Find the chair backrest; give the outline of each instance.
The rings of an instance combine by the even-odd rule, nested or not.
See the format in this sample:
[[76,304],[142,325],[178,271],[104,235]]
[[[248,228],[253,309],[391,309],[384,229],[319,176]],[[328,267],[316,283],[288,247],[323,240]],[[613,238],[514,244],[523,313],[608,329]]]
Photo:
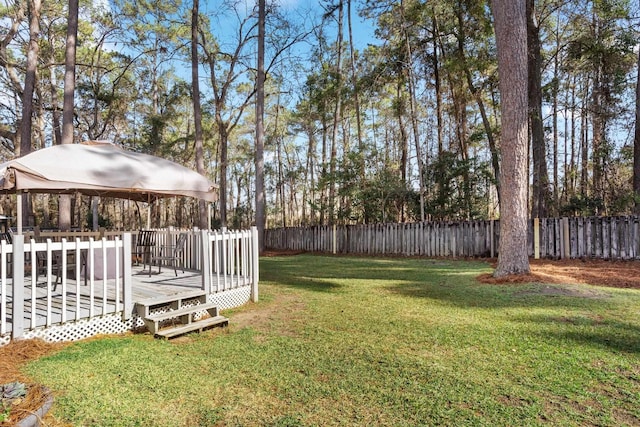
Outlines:
[[1,232],[0,235],[0,240],[5,240],[8,244],[12,244],[12,235],[10,231],[6,231],[8,232]]
[[180,233],[176,242],[176,244],[174,248],[174,252],[173,256],[176,257],[182,254],[185,248],[185,244],[187,239],[187,233]]
[[156,231],[150,230],[139,230],[138,237],[136,245],[139,246],[149,247],[150,246],[155,246],[156,242]]

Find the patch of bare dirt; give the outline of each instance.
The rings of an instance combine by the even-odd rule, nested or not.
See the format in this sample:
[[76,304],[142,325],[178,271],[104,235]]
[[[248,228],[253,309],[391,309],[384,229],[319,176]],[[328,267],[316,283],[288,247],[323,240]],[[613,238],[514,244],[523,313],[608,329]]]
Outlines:
[[522,275],[512,275],[501,278],[495,278],[490,274],[479,275],[478,280],[483,283],[494,284],[511,284],[536,282],[540,283],[561,284],[584,284],[607,287],[640,289],[640,261],[615,261],[593,260],[530,260],[531,273]]
[[268,250],[261,253],[260,252],[260,257],[266,257],[287,256],[293,256],[306,253],[305,251],[299,250]]
[[[230,318],[230,326],[235,329],[241,329],[250,327],[258,332],[262,332],[273,331],[276,327],[279,335],[286,336],[297,336],[298,332],[297,326],[298,322],[303,320],[303,315],[306,305],[303,299],[294,294],[284,293],[277,293],[273,301],[267,304],[257,306],[253,305],[234,314]],[[272,308],[275,306],[279,307],[277,311]]]

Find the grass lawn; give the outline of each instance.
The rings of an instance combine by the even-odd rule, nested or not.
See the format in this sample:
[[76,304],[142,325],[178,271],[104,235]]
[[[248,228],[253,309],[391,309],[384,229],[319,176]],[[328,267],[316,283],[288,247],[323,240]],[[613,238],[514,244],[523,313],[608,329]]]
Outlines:
[[302,255],[261,259],[261,302],[228,312],[231,326],[172,341],[153,340],[148,334],[104,338],[76,343],[55,354],[27,365],[27,373],[56,392],[55,415],[77,426],[284,426],[549,425],[640,425],[640,291],[575,285],[522,284],[516,285],[487,285],[476,282],[474,277],[491,269],[481,262],[413,259],[380,259]]

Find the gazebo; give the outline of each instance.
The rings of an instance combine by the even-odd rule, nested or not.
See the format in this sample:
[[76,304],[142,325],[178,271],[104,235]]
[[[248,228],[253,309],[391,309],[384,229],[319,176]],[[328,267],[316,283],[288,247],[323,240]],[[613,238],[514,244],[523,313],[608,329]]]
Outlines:
[[[238,306],[258,298],[258,253],[257,232],[255,228],[243,231],[179,230],[154,230],[158,238],[154,258],[159,264],[167,258],[161,250],[177,241],[186,242],[180,261],[187,272],[180,275],[171,270],[153,271],[136,266],[132,251],[137,232],[81,233],[41,233],[38,241],[29,233],[15,235],[12,242],[0,240],[0,346],[12,339],[37,337],[50,341],[68,341],[99,334],[124,332],[144,326],[155,335],[170,336],[229,321],[217,311]],[[109,196],[149,202],[162,197],[188,196],[210,201],[217,200],[217,187],[205,177],[176,163],[149,155],[127,151],[105,141],[49,147],[0,165],[0,192],[20,194],[24,191],[59,194],[80,193],[91,196]],[[177,327],[159,330],[164,321],[178,323]]]
[[[81,144],[72,144],[52,146],[0,164],[0,192],[20,194],[24,192],[59,194],[72,194],[77,192],[90,196],[105,196],[150,202],[162,197],[187,196],[214,202],[218,197],[218,186],[212,183],[205,177],[179,164],[159,157],[125,150],[107,141],[88,141]],[[17,227],[20,234],[22,229],[21,203],[18,203]]]

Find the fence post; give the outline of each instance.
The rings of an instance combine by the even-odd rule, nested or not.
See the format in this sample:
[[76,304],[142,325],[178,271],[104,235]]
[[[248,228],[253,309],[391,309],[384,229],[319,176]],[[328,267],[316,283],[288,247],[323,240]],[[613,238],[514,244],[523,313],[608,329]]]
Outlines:
[[[12,297],[13,301],[12,305],[13,309],[12,314],[12,339],[20,339],[24,334],[24,248],[24,236],[20,234],[13,235],[13,270]],[[35,304],[32,304],[32,310],[35,310]]]
[[209,234],[207,230],[201,230],[200,234],[201,238],[202,258],[202,289],[206,291],[207,295],[211,293],[211,260],[210,245]]
[[252,253],[251,259],[252,265],[252,277],[251,298],[252,302],[258,302],[259,298],[258,284],[259,280],[259,247],[258,234],[257,227],[253,226],[251,227],[252,243],[251,247]]
[[[128,320],[131,316],[133,308],[132,287],[132,271],[131,267],[132,263],[132,233],[123,233],[123,258],[122,262],[123,272],[123,309],[122,318],[124,321]],[[78,244],[77,240],[76,244]]]
[[540,259],[540,218],[534,218],[533,221],[533,258],[538,259]]
[[335,254],[336,254],[337,241],[336,240],[336,225],[334,224],[332,228],[332,253]]
[[495,252],[495,248],[494,229],[494,219],[491,219],[490,222],[490,257],[494,259]]
[[563,219],[562,217],[563,236],[564,240],[564,248],[563,259],[570,258],[571,258],[570,239],[569,219],[568,217],[564,217]]

